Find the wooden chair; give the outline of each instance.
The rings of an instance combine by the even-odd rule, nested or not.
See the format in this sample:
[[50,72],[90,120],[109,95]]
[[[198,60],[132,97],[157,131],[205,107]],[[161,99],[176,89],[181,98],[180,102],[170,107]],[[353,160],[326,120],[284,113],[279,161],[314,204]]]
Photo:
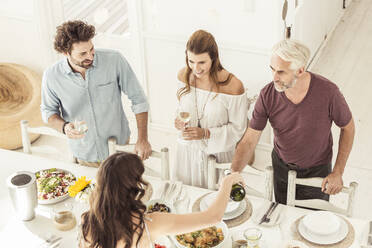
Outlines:
[[[146,166],[146,170],[151,172],[151,174],[159,175],[158,177],[159,177],[163,180],[169,180],[170,176],[169,169],[169,153],[168,148],[164,147],[165,148],[162,148],[160,152],[156,151],[153,150],[151,155],[149,156],[155,158],[160,159],[161,167],[160,175],[155,171],[150,167]],[[115,137],[111,137],[108,139],[109,155],[115,154],[118,151],[122,151],[126,152],[135,153],[135,144],[119,145],[118,146],[117,141]]]
[[347,208],[345,209],[338,207],[331,203],[327,201],[319,199],[295,200],[296,190],[296,184],[321,188],[323,178],[318,177],[308,178],[297,178],[297,172],[291,169],[288,173],[287,203],[287,205],[292,206],[298,206],[316,209],[330,211],[342,214],[351,217],[353,214],[353,207],[355,200],[355,194],[359,183],[353,182],[350,183],[349,187],[343,187],[342,192],[348,194],[348,201]]
[[[273,171],[271,166],[266,167],[264,171],[259,170],[254,168],[250,166],[246,166],[242,172],[243,175],[247,175],[250,177],[255,177],[260,178],[264,180],[264,192],[261,192],[255,189],[248,186],[245,187],[247,194],[259,197],[266,199],[270,201],[272,200],[273,192]],[[208,158],[207,169],[208,173],[207,174],[208,189],[214,190],[217,189],[217,180],[216,176],[218,170],[230,169],[231,163],[216,163],[216,157],[211,154]]]
[[[63,139],[67,142],[68,139],[67,136],[59,132],[52,128],[46,126],[34,127],[29,127],[29,124],[27,120],[21,120],[20,123],[22,140],[23,150],[24,153],[31,154],[33,149],[31,146],[30,138],[29,137],[29,133],[39,134],[43,135],[47,135]],[[73,157],[71,153],[66,157],[68,157],[68,161],[75,163],[76,163],[76,161]]]

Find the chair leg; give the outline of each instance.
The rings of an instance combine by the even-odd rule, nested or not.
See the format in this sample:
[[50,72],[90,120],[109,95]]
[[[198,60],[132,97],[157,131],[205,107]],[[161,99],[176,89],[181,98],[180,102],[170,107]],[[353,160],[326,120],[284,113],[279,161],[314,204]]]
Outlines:
[[167,147],[161,149],[161,179],[164,180],[168,180],[170,179],[169,162],[169,151]]
[[217,181],[216,172],[217,174],[216,165],[216,159],[213,155],[209,155],[208,157],[207,168],[207,185],[208,189],[213,190],[215,190],[217,187]]
[[110,137],[109,136],[108,141],[109,155],[111,155],[115,153],[116,152],[116,148],[115,147],[117,143],[117,141],[115,137]]
[[270,201],[272,201],[273,195],[273,170],[272,166],[267,166],[265,169],[265,183],[264,198]]
[[353,213],[354,206],[355,200],[355,196],[358,185],[359,184],[355,182],[351,182],[349,187],[350,189],[348,200],[347,211],[347,215],[348,217],[352,217]]
[[287,205],[291,206],[295,206],[296,187],[296,181],[295,183],[297,172],[293,170],[290,170],[288,173],[288,178],[287,195]]
[[28,126],[28,121],[26,120],[21,120],[20,124],[21,130],[22,143],[23,147],[23,152],[26,153],[31,154],[31,143],[28,134],[27,130]]

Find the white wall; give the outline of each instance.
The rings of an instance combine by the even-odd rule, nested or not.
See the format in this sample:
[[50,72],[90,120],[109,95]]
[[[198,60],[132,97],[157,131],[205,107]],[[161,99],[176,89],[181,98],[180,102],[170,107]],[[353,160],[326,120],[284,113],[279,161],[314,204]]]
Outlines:
[[[222,64],[244,82],[250,96],[257,94],[262,87],[271,80],[271,75],[268,67],[270,47],[277,41],[284,37],[284,23],[281,18],[283,0],[237,0],[233,1],[219,0],[191,0],[185,1],[163,0],[128,0],[130,32],[123,36],[112,36],[98,35],[95,39],[96,47],[103,47],[117,49],[125,55],[137,74],[149,98],[151,108],[150,128],[164,134],[174,134],[173,119],[177,103],[176,96],[177,82],[176,75],[178,70],[185,65],[184,49],[188,38],[196,29],[206,29],[214,35],[219,46]],[[33,0],[32,11],[28,0],[0,0],[5,1],[12,6],[6,14],[0,6],[0,61],[13,62],[23,64],[41,72],[58,57],[52,46],[55,27],[63,21],[63,11],[60,0]],[[315,52],[324,40],[324,36],[333,29],[342,13],[342,0],[298,0],[299,6],[294,7],[295,0],[289,0],[290,9],[288,21],[293,25],[293,37],[303,41]],[[261,147],[267,158],[272,142],[272,136],[268,127],[261,139]],[[127,113],[131,112],[125,99]],[[134,120],[134,116],[130,114],[130,119]]]

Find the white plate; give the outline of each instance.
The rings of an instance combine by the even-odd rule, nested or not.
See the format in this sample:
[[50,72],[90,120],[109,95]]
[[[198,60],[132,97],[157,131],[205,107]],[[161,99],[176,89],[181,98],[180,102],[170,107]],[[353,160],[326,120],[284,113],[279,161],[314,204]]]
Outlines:
[[147,202],[146,203],[146,209],[147,207],[147,210],[150,205],[154,205],[155,203],[164,204],[170,209],[170,213],[176,213],[175,208],[172,204],[169,203],[164,200],[158,199],[153,199]]
[[[215,248],[232,248],[232,240],[230,235],[229,230],[226,224],[222,221],[215,225],[217,228],[221,228],[224,235],[224,239],[222,242],[215,246],[212,247]],[[172,241],[175,243],[178,248],[187,248],[179,243],[176,238],[175,236],[171,236]]]
[[[233,219],[239,216],[244,213],[245,209],[246,211],[247,204],[245,200],[241,200],[243,201],[238,202],[238,207],[234,210],[230,212],[226,212],[225,210],[224,217],[223,215],[222,220],[228,220]],[[200,210],[202,211],[204,211],[209,207],[204,204],[202,204],[202,200],[200,204]]]
[[[45,205],[49,204],[53,204],[64,200],[68,198],[69,198],[69,194],[67,192],[65,195],[51,199],[44,200],[38,199],[38,204]],[[59,171],[63,171],[63,172],[72,174],[75,178],[77,180],[76,176],[72,173],[69,171],[62,169],[56,168],[55,169]],[[45,170],[40,170],[36,172],[35,173],[35,174],[41,171],[50,170],[48,169],[43,169]],[[50,169],[54,169],[54,168],[50,168]]]
[[[216,198],[218,193],[219,192],[215,192],[208,194],[200,200],[200,209],[203,211],[209,207]],[[231,200],[230,200],[227,205],[225,212],[225,214],[228,214],[233,212],[237,210],[240,204],[240,202],[235,202]]]
[[337,232],[339,230],[340,226],[340,219],[338,216],[331,212],[327,211],[316,211],[306,215],[302,220],[303,224],[307,229],[310,232],[317,235],[330,235]]
[[298,229],[299,232],[301,236],[307,240],[316,244],[327,245],[336,243],[342,241],[347,235],[349,230],[348,229],[348,225],[341,217],[340,219],[340,227],[338,231],[330,235],[319,235],[309,232],[305,226],[302,219],[299,224]]
[[239,205],[237,209],[235,211],[227,213],[225,211],[224,217],[223,215],[222,220],[228,220],[233,219],[243,214],[245,211],[247,207],[247,204],[245,200],[242,200]]

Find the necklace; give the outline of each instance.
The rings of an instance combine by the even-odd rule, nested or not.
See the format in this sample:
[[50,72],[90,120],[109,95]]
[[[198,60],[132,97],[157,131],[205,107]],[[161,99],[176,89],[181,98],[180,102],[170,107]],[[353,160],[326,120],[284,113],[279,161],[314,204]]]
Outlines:
[[208,95],[206,100],[202,108],[201,114],[199,118],[199,114],[197,102],[197,94],[196,90],[197,86],[196,84],[196,80],[195,79],[194,95],[195,100],[195,104],[197,119],[197,125],[200,129],[201,125],[200,122],[201,120],[204,116],[204,111],[210,95],[211,94],[213,85],[210,87]]

